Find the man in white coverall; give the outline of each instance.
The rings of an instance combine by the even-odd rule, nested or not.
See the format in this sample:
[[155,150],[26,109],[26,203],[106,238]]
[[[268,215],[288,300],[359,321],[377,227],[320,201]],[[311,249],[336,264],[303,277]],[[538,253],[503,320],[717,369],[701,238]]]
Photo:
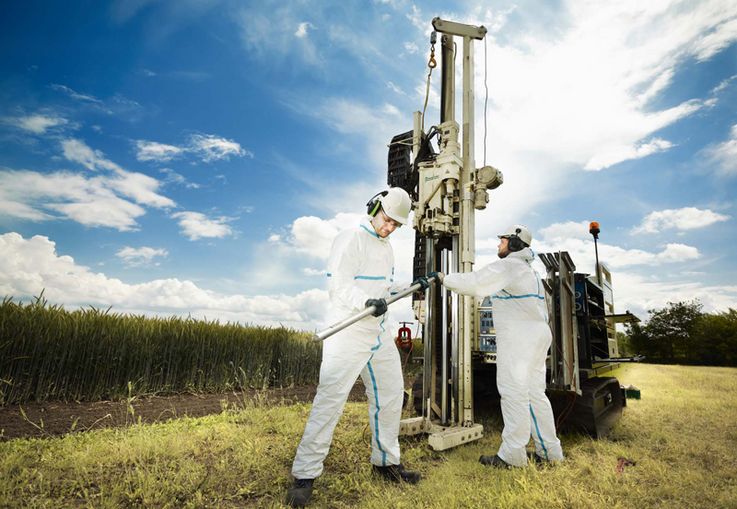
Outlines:
[[493,300],[493,315],[497,341],[497,387],[501,397],[501,406],[504,423],[501,447],[496,455],[479,457],[482,464],[502,468],[527,465],[526,447],[531,435],[535,444],[535,453],[529,457],[536,462],[563,460],[563,454],[560,442],[556,435],[554,418],[550,403],[545,393],[546,356],[553,338],[548,323],[544,291],[537,273],[531,265],[535,255],[530,248],[532,237],[527,227],[515,224],[499,236],[498,260],[474,272],[437,275],[443,286],[457,293],[482,297],[491,295]]
[[[385,330],[386,297],[405,287],[394,286],[394,256],[388,237],[394,230],[407,222],[411,207],[410,196],[402,188],[391,188],[372,198],[367,205],[368,217],[359,225],[338,234],[333,243],[328,264],[328,287],[330,299],[329,323],[337,322],[370,306],[377,307],[374,314],[324,340],[319,383],[311,412],[292,467],[294,485],[288,490],[287,503],[297,507],[306,505],[310,501],[313,482],[323,471],[323,462],[328,453],[334,431],[350,391],[360,374],[365,385],[372,438],[371,462],[375,473],[394,482],[418,483],[420,473],[407,471],[401,464],[398,437],[404,389],[400,358],[395,343]],[[421,282],[424,289],[429,285],[424,277],[415,282]]]

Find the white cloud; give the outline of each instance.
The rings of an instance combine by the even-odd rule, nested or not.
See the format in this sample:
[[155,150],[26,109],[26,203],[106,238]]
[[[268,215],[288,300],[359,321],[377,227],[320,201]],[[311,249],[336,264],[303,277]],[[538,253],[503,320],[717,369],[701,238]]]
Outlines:
[[648,317],[647,310],[664,308],[669,302],[690,301],[696,298],[704,305],[704,312],[726,311],[737,306],[737,286],[731,285],[706,285],[698,282],[688,281],[684,276],[679,276],[673,281],[665,281],[650,277],[624,272],[615,272],[612,277],[615,308],[618,312],[629,310],[637,315],[641,320]]
[[[668,243],[653,251],[625,248],[606,243],[598,242],[599,260],[612,270],[615,308],[619,312],[629,309],[641,318],[646,318],[648,309],[662,308],[670,301],[680,301],[698,298],[708,312],[728,309],[737,305],[737,285],[711,285],[702,283],[703,274],[696,274],[688,270],[668,270],[665,277],[658,274],[657,268],[664,264],[674,264],[690,262],[701,258],[701,253],[695,247],[677,243]],[[533,233],[533,249],[537,253],[567,251],[576,265],[576,272],[595,274],[595,256],[592,236],[588,233],[589,221],[570,222],[554,223]],[[496,260],[496,239],[488,238],[477,241],[477,264],[483,265]],[[539,260],[534,264],[541,275],[546,274],[543,264]],[[641,275],[636,271],[642,271],[647,275]],[[688,268],[692,265],[681,265]],[[690,281],[695,277],[697,282]]]
[[419,49],[418,45],[414,42],[405,42],[404,44],[404,48],[409,54],[413,54],[418,53]]
[[[735,10],[724,9],[723,1],[707,1],[687,4],[666,2],[634,3],[630,2],[594,3],[573,0],[566,3],[566,10],[570,15],[565,28],[553,37],[546,33],[522,33],[504,46],[493,40],[488,41],[488,64],[495,74],[489,85],[493,101],[491,133],[495,146],[511,152],[529,151],[532,146],[548,164],[574,164],[600,169],[634,157],[641,157],[668,148],[669,141],[652,139],[655,132],[703,108],[703,101],[695,99],[662,109],[651,109],[648,101],[666,89],[679,65],[691,58],[702,56],[699,45],[708,33],[734,16]],[[737,40],[737,33],[722,28],[723,41]],[[477,66],[477,90],[483,90],[483,66]]]
[[718,166],[718,171],[721,175],[730,176],[737,175],[737,123],[731,127],[730,136],[726,141],[708,147],[705,151],[706,155],[712,162]]
[[654,138],[649,141],[644,143],[638,143],[634,146],[630,145],[625,145],[618,147],[610,147],[607,152],[601,152],[592,157],[586,164],[584,169],[589,170],[600,170],[624,161],[643,158],[655,153],[664,151],[672,147],[672,143],[666,140],[658,138]]
[[731,83],[737,79],[737,75],[734,75],[730,77],[726,79],[725,79],[712,89],[711,93],[715,95],[720,93],[728,88]]
[[182,232],[186,237],[193,241],[202,238],[222,238],[233,235],[233,230],[227,223],[233,219],[227,217],[209,218],[201,213],[189,211],[173,213],[171,217],[179,220],[179,224]]
[[66,218],[87,226],[98,227],[110,227],[123,231],[135,230],[137,226],[136,219],[146,213],[141,205],[163,208],[176,206],[172,200],[158,193],[159,181],[146,175],[127,171],[105,158],[103,153],[92,149],[80,140],[68,139],[62,142],[63,156],[69,160],[97,172],[96,176],[88,178],[85,174],[66,172],[43,173],[25,170],[0,169],[0,212],[5,215],[33,221]]
[[100,169],[116,171],[122,170],[118,165],[106,159],[101,151],[92,149],[81,140],[73,139],[67,139],[62,141],[63,156],[70,161],[78,163],[91,171],[95,171]]
[[47,115],[39,113],[20,117],[3,119],[8,123],[15,125],[23,130],[31,132],[35,134],[43,134],[48,130],[52,128],[68,124],[68,121],[62,117],[54,115]]
[[[156,257],[165,257],[168,255],[168,251],[163,248],[154,248],[146,246],[135,248],[129,246],[125,246],[116,253],[116,256],[122,260],[126,265],[131,267],[151,265]],[[155,262],[155,266],[160,263]]]
[[105,307],[112,306],[115,312],[157,315],[177,315],[265,325],[284,325],[313,331],[322,324],[328,300],[326,291],[313,289],[290,295],[225,295],[203,289],[190,281],[173,278],[155,280],[137,284],[130,284],[76,264],[72,257],[57,254],[54,242],[43,236],[35,236],[26,240],[15,232],[0,235],[0,294],[27,299],[42,293],[49,301],[71,307],[92,305]]
[[372,105],[360,101],[334,97],[319,101],[314,105],[306,105],[301,101],[296,99],[288,105],[301,113],[305,113],[323,121],[331,128],[342,134],[357,135],[366,140],[364,144],[367,161],[372,168],[386,168],[387,146],[388,141],[402,129],[399,125],[407,125],[406,129],[411,129],[411,117],[402,115],[396,107],[387,103]]
[[585,221],[579,222],[568,221],[563,223],[554,223],[544,228],[540,229],[539,234],[532,232],[533,236],[533,239],[539,238],[546,239],[569,239],[569,238],[582,240],[591,239],[592,237],[589,231],[590,222]]
[[338,232],[360,222],[362,215],[342,213],[329,220],[324,220],[314,216],[307,216],[298,218],[291,224],[291,235],[288,240],[289,244],[294,247],[296,251],[323,260],[327,260],[332,242]]
[[136,218],[143,215],[146,211],[140,206],[115,195],[113,182],[104,177],[87,178],[82,175],[65,172],[59,172],[48,174],[29,171],[17,171],[5,169],[0,172],[0,206],[4,214],[34,221],[58,218],[48,212],[59,212],[62,216],[88,226],[100,226],[116,228],[121,231],[133,230],[136,226]]
[[182,153],[184,149],[173,145],[165,144],[151,141],[137,140],[136,143],[137,152],[136,156],[139,161],[149,161],[164,162],[169,161],[173,158]]
[[180,146],[144,140],[136,140],[137,160],[142,161],[166,162],[176,157],[189,153],[198,156],[202,161],[207,163],[218,160],[227,160],[232,156],[253,158],[253,153],[234,141],[214,135],[195,134],[190,137],[187,146]]
[[[52,219],[53,217],[25,203],[14,201],[13,196],[13,189],[0,189],[0,215],[33,221],[40,221]],[[14,176],[4,171],[0,171],[0,184],[6,185],[8,177],[12,178]]]
[[299,23],[296,31],[294,35],[298,38],[303,38],[307,37],[309,28],[310,29],[314,29],[314,27],[311,23],[307,22],[303,22]]
[[737,39],[737,17],[731,20],[722,22],[715,27],[712,31],[705,35],[695,42],[693,50],[696,55],[698,61],[705,61],[712,57],[720,51],[724,49]]
[[62,92],[68,95],[72,98],[77,100],[94,103],[99,105],[103,104],[101,100],[91,95],[79,93],[68,87],[64,85],[56,84],[52,84],[51,87],[54,90]]
[[232,156],[244,157],[242,156],[253,157],[253,153],[242,148],[240,144],[232,140],[211,135],[203,135],[197,134],[190,137],[190,149],[200,154],[204,162],[209,162],[217,160],[228,159]]
[[[300,274],[314,278],[325,276],[327,261],[334,237],[340,231],[358,226],[366,214],[348,213],[341,212],[328,219],[309,216],[297,218],[290,227],[288,235],[282,236],[274,234],[269,236],[268,243],[263,249],[255,248],[257,253],[268,249],[269,257],[259,257],[255,265],[250,265],[242,276],[249,284],[266,288],[283,286],[294,282],[295,275]],[[412,261],[414,254],[414,230],[408,227],[402,227],[394,232],[390,238],[395,260],[395,284],[409,284],[412,279]],[[414,321],[411,305],[411,299],[405,299],[391,306],[391,313],[387,323],[388,330],[396,330],[398,321]],[[325,279],[318,279],[311,283],[323,286]],[[315,260],[322,263],[316,265]]]
[[158,207],[172,207],[176,204],[170,199],[157,193],[158,188],[160,185],[159,181],[149,176],[139,173],[126,171],[113,162],[105,158],[101,151],[92,149],[83,142],[75,139],[67,139],[62,142],[63,154],[68,160],[79,163],[90,170],[109,170],[113,172],[114,176],[105,177],[102,181],[108,188],[118,193],[132,198],[138,203]]
[[325,270],[316,269],[307,267],[303,269],[303,273],[307,276],[313,277],[320,276],[325,276],[326,273]]
[[679,209],[669,209],[652,212],[645,217],[640,225],[631,230],[633,234],[650,233],[656,233],[666,229],[689,230],[705,227],[715,223],[728,220],[729,216],[717,213],[707,209],[700,209],[693,207],[687,207]]
[[178,185],[182,185],[189,189],[198,189],[202,186],[196,183],[188,181],[184,176],[176,172],[169,168],[162,168],[158,170],[166,176],[165,182],[169,183],[173,183]]
[[118,170],[115,176],[111,176],[108,180],[110,186],[118,193],[129,197],[140,204],[147,205],[159,208],[165,208],[172,207],[176,205],[171,199],[157,193],[160,182],[152,177],[141,173],[129,172],[122,170]]
[[[579,271],[593,273],[595,265],[595,256],[593,238],[588,232],[588,222],[568,222],[553,224],[540,230],[540,235],[533,235],[533,243],[532,248],[537,252],[549,252],[568,251]],[[598,249],[600,260],[613,268],[618,268],[644,266],[655,266],[665,263],[677,263],[695,260],[702,256],[697,248],[679,243],[668,243],[663,246],[660,251],[654,252],[637,249],[628,249],[598,241]]]
[[402,95],[406,95],[406,92],[405,92],[393,82],[391,81],[387,81],[386,86],[391,90],[398,94]]
[[311,69],[322,70],[323,62],[316,46],[308,35],[310,29],[314,30],[314,24],[302,21],[306,16],[318,21],[322,11],[315,5],[307,9],[301,9],[297,4],[281,5],[268,5],[265,12],[263,3],[249,5],[244,4],[235,15],[235,21],[239,25],[242,42],[250,55],[269,60],[270,63],[287,63],[290,67],[294,65],[290,54],[295,52],[301,63],[308,64]]

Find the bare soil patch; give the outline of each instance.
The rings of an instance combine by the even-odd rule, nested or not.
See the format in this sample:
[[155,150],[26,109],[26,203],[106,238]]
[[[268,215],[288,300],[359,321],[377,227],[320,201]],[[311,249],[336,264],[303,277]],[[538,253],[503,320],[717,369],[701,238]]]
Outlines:
[[[241,407],[245,404],[286,405],[312,401],[316,392],[316,385],[297,387],[211,394],[179,394],[175,395],[138,397],[131,400],[88,402],[65,402],[55,401],[0,407],[0,441],[24,437],[50,437],[94,429],[125,426],[136,423],[155,423],[185,416],[196,417],[222,412],[224,408]],[[366,401],[363,383],[359,379],[354,386],[349,397],[350,401]]]

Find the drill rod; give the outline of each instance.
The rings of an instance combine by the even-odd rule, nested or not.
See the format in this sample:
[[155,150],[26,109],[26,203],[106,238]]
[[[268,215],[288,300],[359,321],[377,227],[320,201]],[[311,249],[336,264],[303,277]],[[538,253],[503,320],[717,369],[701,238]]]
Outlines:
[[[322,331],[316,333],[313,337],[313,341],[321,341],[346,328],[364,318],[371,315],[375,312],[375,306],[370,306],[356,314],[332,325]],[[396,294],[389,297],[386,300],[387,306],[421,289],[422,285],[417,283]],[[433,277],[427,278],[428,283],[432,284],[436,279],[434,275]]]

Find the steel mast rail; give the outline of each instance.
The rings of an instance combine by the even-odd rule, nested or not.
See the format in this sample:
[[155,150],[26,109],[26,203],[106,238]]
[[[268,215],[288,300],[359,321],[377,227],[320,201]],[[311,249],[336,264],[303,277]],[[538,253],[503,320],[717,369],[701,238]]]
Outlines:
[[[376,310],[375,306],[369,306],[360,312],[354,315],[332,325],[322,331],[316,333],[313,337],[313,341],[321,341],[348,327],[364,318],[373,314]],[[386,299],[387,306],[413,293],[422,289],[422,283],[417,283]],[[436,280],[435,276],[426,279],[431,284]]]

